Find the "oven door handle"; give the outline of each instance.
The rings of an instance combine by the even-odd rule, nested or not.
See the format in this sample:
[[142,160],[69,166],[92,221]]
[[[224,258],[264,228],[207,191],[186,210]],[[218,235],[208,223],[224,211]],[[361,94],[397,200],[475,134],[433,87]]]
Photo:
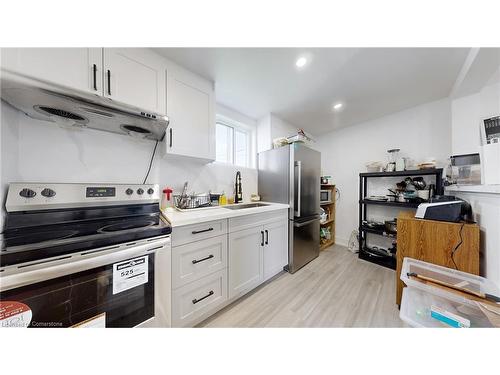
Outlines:
[[170,248],[170,237],[159,239],[143,245],[125,247],[110,247],[107,251],[105,247],[102,251],[88,251],[59,257],[44,261],[34,262],[28,265],[22,265],[6,267],[1,274],[0,292],[44,281],[98,267],[108,265],[132,258],[151,254],[166,248]]

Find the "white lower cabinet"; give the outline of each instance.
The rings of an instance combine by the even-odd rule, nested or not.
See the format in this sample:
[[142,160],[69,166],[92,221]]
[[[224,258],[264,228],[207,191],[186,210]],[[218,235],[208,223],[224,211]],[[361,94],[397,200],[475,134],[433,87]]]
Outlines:
[[173,291],[172,312],[172,327],[179,327],[194,326],[199,320],[209,316],[208,313],[215,312],[217,307],[223,304],[227,299],[227,270],[223,269],[184,286]]
[[285,219],[279,221],[268,225],[264,227],[265,237],[265,245],[263,250],[264,276],[264,282],[281,272],[288,263],[288,223]]
[[172,257],[172,285],[174,289],[212,273],[223,269],[227,267],[227,235],[215,237],[203,240],[176,247]]
[[192,327],[282,271],[284,266],[288,263],[288,221],[287,210],[284,210],[201,223],[174,228],[172,236],[172,270],[171,274],[172,294],[172,327]]
[[246,293],[260,284],[263,280],[263,258],[264,236],[264,230],[262,226],[259,226],[229,234],[229,298],[235,298]]

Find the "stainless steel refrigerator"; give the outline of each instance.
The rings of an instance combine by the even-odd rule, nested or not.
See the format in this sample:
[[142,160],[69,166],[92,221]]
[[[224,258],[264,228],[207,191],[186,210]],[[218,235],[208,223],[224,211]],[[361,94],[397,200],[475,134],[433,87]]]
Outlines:
[[320,175],[321,153],[299,143],[295,143],[290,145],[275,149],[262,152],[258,154],[258,190],[262,200],[272,202],[289,204],[289,256],[288,271],[293,273],[315,258],[319,256],[320,230],[319,218],[320,202]]

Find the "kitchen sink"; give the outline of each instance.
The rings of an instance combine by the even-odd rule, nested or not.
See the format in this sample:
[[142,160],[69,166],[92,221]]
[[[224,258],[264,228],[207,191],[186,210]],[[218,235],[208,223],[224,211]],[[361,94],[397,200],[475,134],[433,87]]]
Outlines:
[[244,209],[251,208],[255,208],[260,207],[269,206],[269,204],[261,203],[250,203],[246,204],[240,204],[228,206],[223,208],[234,210]]

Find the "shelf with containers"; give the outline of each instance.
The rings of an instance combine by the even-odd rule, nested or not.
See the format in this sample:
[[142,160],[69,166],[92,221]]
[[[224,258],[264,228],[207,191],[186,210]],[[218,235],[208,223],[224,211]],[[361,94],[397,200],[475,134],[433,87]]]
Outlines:
[[[324,222],[320,222],[320,250],[323,250],[335,244],[335,221],[336,199],[337,191],[335,185],[327,184],[321,184],[321,190],[330,190],[331,194],[330,195],[332,198],[330,202],[320,203],[321,208],[323,208],[327,214],[327,218]],[[325,229],[329,232],[330,238],[328,239],[321,236]]]
[[[398,208],[406,210],[415,210],[421,202],[415,201],[407,201],[403,202],[372,200],[366,199],[368,196],[368,180],[376,178],[428,176],[435,179],[435,194],[439,195],[443,194],[443,168],[430,168],[428,169],[411,170],[387,172],[367,172],[359,174],[359,220],[358,224],[359,238],[359,258],[392,269],[396,269],[396,253],[389,253],[377,247],[370,247],[368,243],[368,235],[378,236],[397,242],[397,234],[383,229],[375,229],[367,227],[364,223],[368,220],[368,215],[369,207],[378,207],[391,209]],[[396,211],[394,218],[398,216]]]

